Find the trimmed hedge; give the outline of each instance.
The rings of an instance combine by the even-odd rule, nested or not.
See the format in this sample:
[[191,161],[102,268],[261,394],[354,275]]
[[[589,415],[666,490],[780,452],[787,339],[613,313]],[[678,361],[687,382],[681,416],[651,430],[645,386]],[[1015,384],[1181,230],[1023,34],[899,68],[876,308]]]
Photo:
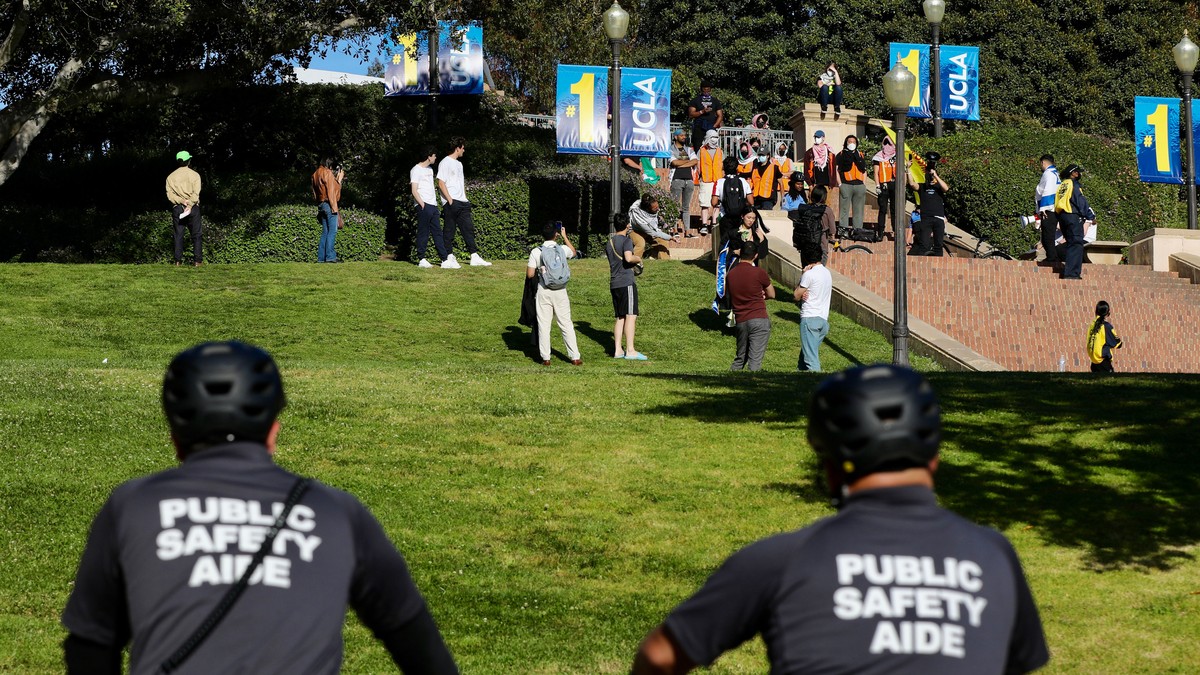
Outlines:
[[1009,119],[1004,127],[980,126],[938,139],[912,138],[909,146],[917,151],[937,150],[943,157],[940,172],[951,188],[946,197],[947,214],[953,223],[986,239],[993,245],[1014,255],[1033,249],[1039,237],[1034,227],[1020,225],[1019,216],[1035,212],[1034,192],[1041,173],[1039,157],[1048,152],[1055,156],[1059,170],[1074,162],[1085,167],[1081,186],[1097,215],[1098,239],[1131,241],[1135,234],[1153,227],[1185,227],[1185,204],[1180,200],[1178,187],[1144,183],[1139,180],[1132,143],[1085,135],[1066,130],[1014,125]]
[[[226,228],[206,229],[205,255],[208,262],[221,263],[271,262],[316,262],[321,230],[317,218],[317,208],[312,205],[290,204],[256,210],[237,218]],[[385,246],[386,219],[361,210],[341,209],[344,228],[338,232],[335,245],[338,258],[348,261],[376,261],[382,256]]]

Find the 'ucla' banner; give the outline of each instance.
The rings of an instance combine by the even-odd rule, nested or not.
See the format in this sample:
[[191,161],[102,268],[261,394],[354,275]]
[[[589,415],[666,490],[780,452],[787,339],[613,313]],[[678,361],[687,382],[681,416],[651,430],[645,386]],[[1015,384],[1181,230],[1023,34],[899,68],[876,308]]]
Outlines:
[[898,43],[889,43],[889,71],[898,61],[917,77],[917,84],[908,112],[909,117],[924,118],[931,118],[930,103],[930,89],[931,85],[930,74],[930,45],[924,44]]
[[439,22],[438,72],[439,76],[440,94],[482,94],[484,90],[483,30],[481,23],[475,22],[459,25],[449,22]]
[[1135,147],[1140,180],[1144,182],[1183,184],[1181,162],[1180,121],[1181,101],[1175,98],[1145,97],[1135,97]]
[[670,158],[670,140],[669,125],[672,70],[636,68],[622,68],[620,93],[621,101],[621,155]]
[[609,87],[608,78],[608,68],[600,66],[561,65],[557,66],[556,122],[558,153],[605,155],[609,154],[608,101],[606,93]]
[[939,50],[941,90],[941,110],[943,119],[953,119],[978,121],[980,117],[979,112],[979,48],[944,45]]
[[429,52],[426,34],[419,35],[411,34],[401,37],[398,44],[394,45],[390,57],[390,61],[385,70],[384,79],[386,96],[428,95],[430,91],[429,86]]

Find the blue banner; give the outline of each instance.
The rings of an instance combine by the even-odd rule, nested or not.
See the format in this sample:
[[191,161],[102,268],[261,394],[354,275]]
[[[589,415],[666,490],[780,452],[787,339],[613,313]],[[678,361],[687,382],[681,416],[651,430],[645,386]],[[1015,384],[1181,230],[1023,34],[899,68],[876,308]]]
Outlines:
[[930,101],[931,73],[930,64],[930,45],[926,44],[898,43],[889,43],[889,71],[898,61],[917,77],[918,84],[914,92],[913,98],[910,104],[908,116],[918,118],[931,118]]
[[[1183,184],[1181,162],[1180,121],[1181,101],[1175,98],[1145,97],[1135,97],[1135,147],[1140,180],[1144,182]],[[1192,111],[1195,118],[1195,106]]]
[[385,96],[429,95],[429,85],[429,52],[426,34],[409,34],[401,37],[398,44],[393,45],[390,62],[384,71]]
[[457,24],[450,22],[439,22],[438,74],[439,84],[439,92],[443,94],[460,94],[475,95],[482,94],[484,89],[483,29],[479,22],[472,22],[465,24]]
[[557,65],[556,120],[558,153],[609,155],[608,99],[606,93],[609,87],[608,78],[608,68],[600,66]]
[[671,70],[636,68],[622,68],[620,85],[621,113],[621,154],[627,156],[654,157],[665,158],[670,157],[670,124]]
[[979,99],[979,48],[943,45],[939,48],[941,110],[943,119],[971,120],[976,121],[980,120]]

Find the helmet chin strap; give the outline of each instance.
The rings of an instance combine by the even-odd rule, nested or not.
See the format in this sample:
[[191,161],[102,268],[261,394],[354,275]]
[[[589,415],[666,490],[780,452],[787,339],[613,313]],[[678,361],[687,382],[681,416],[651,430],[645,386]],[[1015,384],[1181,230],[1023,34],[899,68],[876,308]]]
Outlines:
[[849,493],[845,472],[841,468],[832,462],[826,461],[825,466],[826,482],[831,506],[838,510],[842,508]]

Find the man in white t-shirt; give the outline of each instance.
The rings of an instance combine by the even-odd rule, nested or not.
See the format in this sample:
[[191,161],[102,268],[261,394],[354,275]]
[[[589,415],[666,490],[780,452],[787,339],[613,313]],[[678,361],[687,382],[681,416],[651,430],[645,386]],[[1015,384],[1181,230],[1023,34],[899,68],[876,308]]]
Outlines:
[[[552,319],[558,324],[567,351],[567,355],[573,365],[582,365],[575,332],[572,321],[570,301],[565,287],[556,289],[548,288],[545,282],[543,264],[543,250],[547,248],[558,248],[567,259],[575,257],[576,252],[560,222],[547,224],[543,229],[544,240],[543,244],[532,249],[528,259],[526,272],[527,278],[538,278],[538,286],[535,297],[538,335],[538,345],[541,362],[545,366],[551,366],[550,324]],[[563,246],[556,243],[559,236],[563,238]]]
[[422,268],[430,268],[434,266],[425,258],[429,236],[432,234],[437,252],[442,261],[441,267],[447,269],[457,269],[461,266],[448,255],[442,237],[442,232],[438,225],[438,212],[432,165],[436,158],[436,150],[431,144],[422,149],[424,159],[410,170],[410,187],[417,215],[416,253],[419,260],[418,265]]
[[804,270],[799,283],[794,290],[794,298],[800,305],[800,323],[801,349],[797,370],[817,372],[821,371],[819,348],[829,330],[828,320],[832,288],[832,279],[829,270],[821,263],[822,253],[818,243],[812,242],[804,246],[800,251]]
[[471,266],[491,266],[491,263],[485,260],[479,255],[475,241],[472,214],[472,206],[465,193],[465,184],[463,166],[460,160],[465,151],[466,140],[461,137],[455,137],[451,139],[451,152],[438,164],[437,183],[444,200],[443,214],[444,226],[442,233],[444,243],[449,254],[449,259],[457,262],[452,252],[456,228],[462,234],[466,247],[471,255],[470,262]]

